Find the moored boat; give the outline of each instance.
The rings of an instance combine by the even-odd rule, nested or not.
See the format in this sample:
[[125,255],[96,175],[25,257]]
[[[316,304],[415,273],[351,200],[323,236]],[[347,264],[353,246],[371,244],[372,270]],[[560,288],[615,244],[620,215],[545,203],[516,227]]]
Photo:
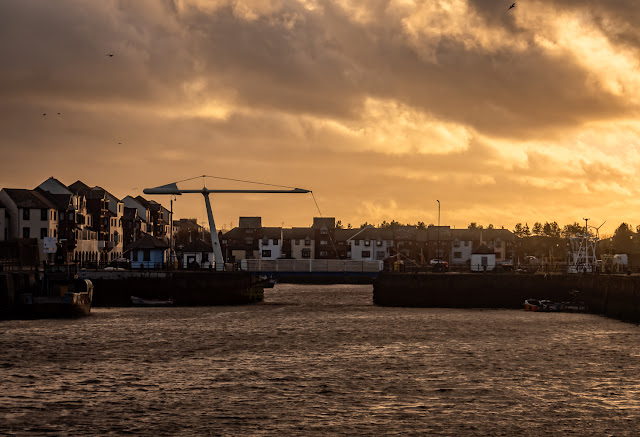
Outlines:
[[139,306],[167,306],[174,305],[175,302],[174,299],[148,299],[132,296],[130,298],[132,305]]
[[526,299],[524,302],[524,310],[527,311],[540,311],[541,307],[540,301],[536,299]]
[[22,293],[20,297],[21,310],[26,316],[41,317],[61,317],[90,315],[93,297],[93,283],[87,279],[79,279],[77,266],[73,264],[65,265],[45,265],[41,282],[34,292]]

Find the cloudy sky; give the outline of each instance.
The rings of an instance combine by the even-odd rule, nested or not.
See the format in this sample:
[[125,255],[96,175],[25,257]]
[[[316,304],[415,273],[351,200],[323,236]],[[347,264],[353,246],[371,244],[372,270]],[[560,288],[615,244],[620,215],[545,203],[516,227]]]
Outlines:
[[[511,0],[119,0],[2,0],[0,10],[0,187],[32,188],[52,175],[69,185],[79,179],[91,186],[100,185],[119,197],[142,194],[143,189],[204,174],[312,189],[322,213],[355,225],[388,221],[437,223],[440,199],[442,224],[465,228],[470,222],[513,228],[516,222],[556,221],[561,225],[588,218],[610,233],[621,221],[640,225],[640,68],[640,11],[634,1],[544,0],[516,1],[516,7],[508,11]],[[212,199],[218,227],[237,226],[238,216],[262,216],[264,226],[308,226],[319,213],[311,195],[218,195]],[[178,217],[206,217],[201,197],[183,195],[173,206]],[[208,188],[261,188],[222,180],[207,179]],[[202,188],[202,178],[178,185],[182,188]],[[169,204],[166,196],[154,199]]]

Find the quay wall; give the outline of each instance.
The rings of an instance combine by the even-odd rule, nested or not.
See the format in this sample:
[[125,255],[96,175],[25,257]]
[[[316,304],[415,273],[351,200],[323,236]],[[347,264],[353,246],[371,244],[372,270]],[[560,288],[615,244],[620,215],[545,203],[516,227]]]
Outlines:
[[14,313],[19,303],[20,293],[27,292],[33,292],[36,287],[36,275],[34,271],[23,272],[21,271],[13,271],[9,272],[0,272],[0,318],[4,318]]
[[237,305],[258,302],[264,300],[263,288],[256,283],[255,275],[241,272],[172,272],[142,273],[134,271],[125,272],[88,272],[87,277],[94,285],[93,306],[99,307],[114,306],[130,306],[130,297],[134,296],[148,299],[166,299],[173,298],[176,305],[192,306],[201,305]]
[[[640,322],[640,276],[612,275],[553,275],[531,274],[446,274],[381,273],[374,282],[373,300],[375,304],[386,306],[475,308],[522,308],[524,300],[528,298],[547,299],[554,301],[568,301],[575,300],[583,302],[588,306],[590,312],[636,323]],[[570,293],[573,289],[579,292],[574,296]]]

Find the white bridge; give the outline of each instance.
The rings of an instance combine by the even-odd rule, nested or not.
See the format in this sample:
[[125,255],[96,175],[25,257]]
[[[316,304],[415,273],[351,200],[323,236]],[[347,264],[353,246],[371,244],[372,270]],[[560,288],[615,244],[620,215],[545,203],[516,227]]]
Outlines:
[[293,259],[280,259],[272,260],[250,259],[243,259],[240,263],[240,270],[251,272],[272,273],[327,273],[376,274],[383,270],[384,266],[383,261],[363,261],[347,260],[325,259],[311,259],[307,260]]

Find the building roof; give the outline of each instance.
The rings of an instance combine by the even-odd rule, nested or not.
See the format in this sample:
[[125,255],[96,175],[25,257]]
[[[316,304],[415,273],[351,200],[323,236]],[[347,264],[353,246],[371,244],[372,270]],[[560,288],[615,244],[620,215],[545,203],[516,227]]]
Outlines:
[[476,249],[471,253],[474,254],[491,254],[495,255],[495,252],[488,247],[484,244],[482,244]]
[[295,227],[288,230],[288,234],[290,234],[286,237],[294,240],[298,239],[302,240],[307,238],[314,239],[315,237],[315,232],[312,228]]
[[312,228],[315,229],[320,229],[324,227],[328,229],[335,229],[335,218],[333,217],[314,217],[313,219],[313,223]]
[[52,203],[57,210],[62,211],[70,210],[74,210],[75,208],[71,199],[73,195],[71,194],[54,194],[44,190],[38,187],[34,190],[37,191],[44,197]]
[[154,237],[150,235],[146,235],[136,241],[129,247],[137,249],[165,249],[169,248],[169,245],[161,239]]
[[515,241],[518,237],[509,230],[507,229],[479,229],[452,229],[451,232],[453,239],[457,239],[463,241],[490,241],[499,239],[505,241]]
[[198,240],[193,241],[184,246],[181,252],[212,252],[213,250],[211,244],[198,239]]
[[105,189],[99,186],[96,186],[91,188],[92,191],[97,193],[102,197],[106,197],[114,199],[116,203],[121,202],[121,200],[109,192]]
[[261,221],[261,217],[239,217],[239,227],[242,228],[261,228],[262,226]]
[[280,239],[282,235],[282,228],[280,227],[263,227],[259,232],[258,236],[261,238],[276,239]]
[[197,219],[195,218],[181,218],[181,219],[173,221],[173,226],[177,228],[184,229],[194,229],[192,228],[200,229],[203,227],[197,223]]
[[79,180],[68,186],[69,190],[77,194],[82,194],[87,199],[101,199],[105,197],[104,191],[101,193],[94,190],[90,187],[81,181]]
[[25,189],[10,189],[4,188],[5,191],[18,208],[41,209],[45,208],[48,209],[56,209],[56,207],[43,195],[38,191]]
[[361,230],[359,229],[336,229],[334,233],[334,238],[336,242],[341,241],[345,241],[350,238],[358,232]]

